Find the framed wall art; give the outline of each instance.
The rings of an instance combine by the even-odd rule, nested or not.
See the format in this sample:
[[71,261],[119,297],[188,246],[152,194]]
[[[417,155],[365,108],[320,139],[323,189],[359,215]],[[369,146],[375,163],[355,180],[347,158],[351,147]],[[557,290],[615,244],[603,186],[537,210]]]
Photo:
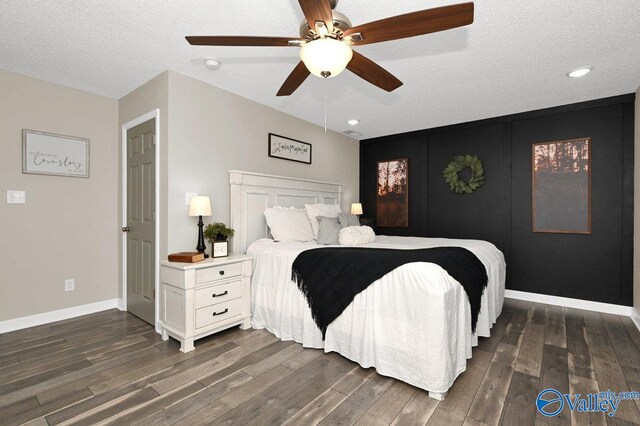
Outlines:
[[591,138],[586,138],[532,144],[532,232],[591,234]]
[[377,226],[382,227],[409,227],[408,214],[409,210],[408,185],[409,167],[407,158],[383,161],[377,162]]
[[268,151],[269,157],[271,157],[308,164],[312,164],[312,144],[293,139],[271,133],[269,133]]
[[23,129],[22,133],[23,153],[23,162],[22,173],[39,174],[78,177],[89,177],[89,139],[54,134]]

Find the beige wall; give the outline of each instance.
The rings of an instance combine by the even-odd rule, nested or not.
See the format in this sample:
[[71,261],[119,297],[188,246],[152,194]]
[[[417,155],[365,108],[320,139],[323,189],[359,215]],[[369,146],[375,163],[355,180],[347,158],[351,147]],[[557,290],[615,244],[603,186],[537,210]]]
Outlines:
[[[0,202],[0,268],[3,272],[0,281],[0,321],[116,298],[117,294],[117,254],[118,250],[117,215],[118,192],[117,187],[117,127],[118,104],[115,100],[24,76],[0,70],[0,133],[2,152],[0,159],[0,185],[2,192]],[[81,178],[22,174],[21,132],[24,128],[90,139],[90,178]],[[6,190],[26,190],[26,204],[6,204]],[[76,292],[64,292],[64,281],[68,278],[75,278]]]
[[[202,82],[168,70],[119,100],[118,127],[156,108],[160,109],[160,212],[161,228],[160,254],[163,259],[169,252],[195,250],[197,234],[196,221],[187,215],[188,208],[185,203],[185,192],[193,192],[210,196],[212,200],[213,216],[204,222],[221,221],[229,224],[229,195],[228,170],[235,169],[339,182],[345,184],[344,206],[358,199],[359,181],[359,145],[357,141],[334,132],[326,132],[317,126]],[[267,135],[270,131],[279,134],[313,143],[313,165],[306,165],[267,157]],[[121,188],[121,167],[118,169],[118,188]]]
[[[359,145],[358,141],[332,131],[325,133],[322,128],[234,94],[174,72],[169,72],[169,127],[168,248],[170,252],[195,249],[197,232],[196,220],[187,216],[188,208],[185,204],[185,192],[194,192],[211,197],[213,216],[205,219],[205,223],[216,221],[229,222],[229,191],[228,170],[241,170],[335,182],[345,184],[343,208],[358,200],[359,188]],[[309,165],[271,158],[267,154],[267,136],[269,132],[308,142],[313,145],[313,163]]]
[[636,91],[635,108],[635,126],[634,167],[634,292],[634,306],[638,314],[640,314],[640,88]]
[[[0,203],[0,244],[3,278],[0,282],[0,321],[121,297],[121,213],[122,209],[121,126],[157,108],[160,114],[160,214],[161,226],[160,253],[163,258],[168,252],[194,249],[197,229],[194,218],[188,217],[184,197],[186,191],[211,196],[215,215],[207,220],[229,222],[229,199],[228,170],[235,169],[337,182],[345,184],[344,207],[358,199],[359,143],[334,131],[326,133],[319,127],[175,72],[164,72],[119,101],[12,73],[0,71],[0,120],[3,154],[0,158],[0,181],[5,199],[6,190],[26,190],[28,203],[21,205],[8,205],[5,200]],[[21,132],[23,128],[89,138],[91,148],[90,179],[21,174]],[[267,157],[267,136],[270,132],[313,143],[313,165],[307,165]],[[76,278],[76,292],[64,292],[65,278]]]

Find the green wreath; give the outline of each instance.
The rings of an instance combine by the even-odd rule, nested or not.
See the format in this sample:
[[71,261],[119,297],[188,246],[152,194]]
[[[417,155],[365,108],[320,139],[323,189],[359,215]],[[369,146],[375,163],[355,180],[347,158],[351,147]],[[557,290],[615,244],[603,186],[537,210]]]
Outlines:
[[[444,169],[443,176],[453,192],[461,194],[466,193],[472,193],[485,183],[485,178],[482,164],[478,157],[474,155],[467,154],[456,156],[452,162]],[[466,168],[470,168],[471,172],[471,177],[467,183],[465,181],[459,178],[459,172]]]

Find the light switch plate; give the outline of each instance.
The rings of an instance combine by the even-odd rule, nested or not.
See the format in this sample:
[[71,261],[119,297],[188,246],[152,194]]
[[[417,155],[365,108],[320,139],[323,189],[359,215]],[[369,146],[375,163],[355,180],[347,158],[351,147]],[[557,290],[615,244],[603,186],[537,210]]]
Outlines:
[[185,203],[186,205],[190,205],[191,198],[198,195],[198,193],[188,192],[185,195]]
[[76,290],[75,289],[75,280],[73,279],[65,279],[65,292],[72,291]]
[[22,204],[26,203],[26,191],[7,190],[7,203],[10,204]]

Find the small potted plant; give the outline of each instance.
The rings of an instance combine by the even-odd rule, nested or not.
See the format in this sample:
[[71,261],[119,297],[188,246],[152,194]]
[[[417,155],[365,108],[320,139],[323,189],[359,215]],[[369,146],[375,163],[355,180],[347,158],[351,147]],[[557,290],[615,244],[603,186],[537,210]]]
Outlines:
[[204,237],[209,241],[212,246],[212,258],[220,257],[224,257],[228,255],[228,239],[234,236],[235,232],[233,228],[229,228],[223,223],[219,222],[207,225],[204,231]]

